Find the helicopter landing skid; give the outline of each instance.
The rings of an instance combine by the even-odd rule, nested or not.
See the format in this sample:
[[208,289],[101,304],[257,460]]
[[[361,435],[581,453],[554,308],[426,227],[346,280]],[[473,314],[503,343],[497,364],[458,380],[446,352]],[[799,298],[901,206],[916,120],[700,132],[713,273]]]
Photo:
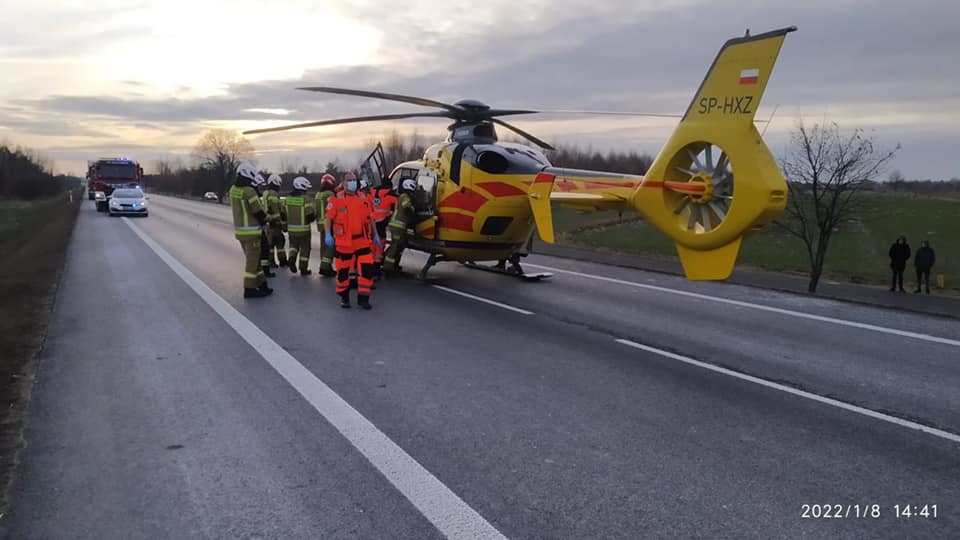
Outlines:
[[443,256],[435,253],[431,253],[427,261],[424,266],[418,274],[417,279],[421,281],[428,281],[427,274],[430,269],[439,262],[446,260]]
[[492,266],[479,264],[474,262],[462,262],[462,265],[468,268],[480,270],[519,278],[528,281],[540,281],[552,277],[553,273],[527,273],[523,271],[519,264],[511,265],[509,268],[505,265],[494,265]]

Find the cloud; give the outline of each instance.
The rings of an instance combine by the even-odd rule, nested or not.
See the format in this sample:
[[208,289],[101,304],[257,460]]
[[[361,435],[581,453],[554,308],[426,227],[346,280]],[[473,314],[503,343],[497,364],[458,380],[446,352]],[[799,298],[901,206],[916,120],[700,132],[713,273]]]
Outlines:
[[[317,48],[344,50],[378,41],[376,57],[361,65],[307,67],[295,76],[270,77],[249,73],[248,80],[225,84],[214,94],[179,84],[161,91],[149,80],[126,76],[107,91],[74,92],[69,85],[56,85],[9,99],[21,112],[14,120],[0,108],[0,124],[29,135],[51,135],[59,118],[66,136],[87,136],[123,125],[135,137],[138,129],[159,146],[153,153],[165,152],[164,146],[183,148],[210,126],[250,128],[346,116],[425,110],[412,105],[296,91],[297,86],[320,84],[389,91],[452,101],[469,96],[499,107],[514,107],[683,112],[722,42],[748,28],[755,32],[796,24],[801,30],[788,36],[758,117],[765,118],[779,105],[767,138],[779,144],[798,116],[839,121],[843,127],[875,128],[879,139],[905,143],[897,164],[906,174],[949,177],[959,174],[949,155],[935,156],[910,143],[948,132],[960,119],[953,54],[960,49],[960,35],[952,28],[960,17],[960,5],[948,0],[913,2],[849,0],[756,3],[733,0],[659,2],[646,4],[633,1],[588,2],[574,1],[532,2],[451,0],[442,4],[413,0],[394,10],[380,0],[357,0],[348,4],[325,4],[326,14],[373,33],[351,35],[344,39],[322,27],[312,39]],[[621,149],[632,145],[654,153],[673,127],[671,123],[642,119],[518,117],[515,124],[545,138]],[[257,136],[255,143],[267,156],[301,152],[308,159],[324,148],[342,150],[394,127],[378,124]],[[21,49],[53,55],[70,41],[66,38],[41,46],[21,42]],[[444,122],[408,122],[396,126],[442,135]],[[283,2],[280,11],[311,13],[314,2]],[[124,41],[128,36],[105,27],[102,39]],[[130,13],[142,13],[143,6],[129,5]]]

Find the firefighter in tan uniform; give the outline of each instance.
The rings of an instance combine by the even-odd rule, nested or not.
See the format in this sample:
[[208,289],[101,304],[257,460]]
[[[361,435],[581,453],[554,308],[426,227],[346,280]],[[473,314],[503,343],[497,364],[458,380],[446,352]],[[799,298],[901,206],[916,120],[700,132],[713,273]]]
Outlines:
[[265,276],[260,265],[261,239],[263,226],[266,222],[266,214],[262,207],[260,198],[253,186],[256,182],[257,172],[250,162],[241,162],[238,167],[235,182],[229,191],[235,232],[235,236],[239,241],[245,257],[244,276],[243,282],[245,298],[265,297],[273,292],[267,285]]
[[317,220],[317,230],[320,234],[321,240],[321,246],[319,272],[321,275],[330,277],[336,275],[336,271],[333,268],[333,263],[335,252],[334,246],[330,245],[326,243],[325,232],[324,228],[326,207],[329,200],[338,184],[334,176],[328,173],[322,176],[320,190],[316,193],[315,204],[318,213]]
[[413,203],[412,196],[416,189],[416,182],[411,179],[405,179],[400,186],[400,193],[395,204],[395,209],[388,225],[391,237],[389,246],[385,254],[383,269],[388,272],[400,271],[400,260],[407,243],[407,229],[413,222],[415,215],[415,207]]
[[269,253],[268,258],[271,267],[287,266],[287,255],[285,249],[285,240],[283,228],[286,217],[280,203],[279,189],[282,185],[282,178],[276,174],[271,174],[267,180],[267,187],[263,190],[263,195],[268,223],[267,228],[268,249]]
[[[271,220],[268,212],[267,215],[267,220],[261,231],[260,260],[260,266],[266,278],[276,277],[276,274],[271,271],[270,260],[270,241],[268,235],[268,230]],[[266,179],[259,172],[252,186],[255,190],[260,199],[262,209],[267,212],[267,208],[264,193],[267,183]]]
[[308,179],[302,176],[293,179],[293,191],[285,199],[284,207],[287,218],[287,224],[290,248],[288,254],[288,264],[291,271],[297,273],[298,266],[301,275],[307,276],[313,273],[308,267],[311,246],[311,224],[316,218],[316,211],[313,197],[307,196],[306,192],[313,187]]

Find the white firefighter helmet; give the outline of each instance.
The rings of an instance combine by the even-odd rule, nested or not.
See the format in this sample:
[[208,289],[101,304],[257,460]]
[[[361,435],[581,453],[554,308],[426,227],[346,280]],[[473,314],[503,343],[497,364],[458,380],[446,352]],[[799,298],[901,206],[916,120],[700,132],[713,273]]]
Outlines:
[[282,186],[282,177],[275,173],[270,175],[267,181],[268,184],[274,186],[278,187],[278,188]]
[[406,192],[412,192],[416,191],[416,183],[413,179],[409,179],[404,180],[401,185],[401,189]]
[[255,187],[261,187],[265,185],[266,183],[266,179],[259,173],[257,173],[254,182],[251,184]]
[[238,166],[237,171],[237,176],[245,178],[255,183],[258,174],[254,166],[250,162],[246,161],[241,161]]
[[307,190],[313,188],[311,183],[306,177],[298,176],[293,181],[293,188],[299,190]]

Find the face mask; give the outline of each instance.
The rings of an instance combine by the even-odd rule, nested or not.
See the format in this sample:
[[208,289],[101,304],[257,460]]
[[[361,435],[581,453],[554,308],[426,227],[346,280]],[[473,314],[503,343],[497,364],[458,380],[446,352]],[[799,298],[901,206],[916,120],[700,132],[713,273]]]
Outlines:
[[347,191],[349,191],[353,192],[357,191],[358,184],[357,181],[349,181],[346,183],[346,187]]

